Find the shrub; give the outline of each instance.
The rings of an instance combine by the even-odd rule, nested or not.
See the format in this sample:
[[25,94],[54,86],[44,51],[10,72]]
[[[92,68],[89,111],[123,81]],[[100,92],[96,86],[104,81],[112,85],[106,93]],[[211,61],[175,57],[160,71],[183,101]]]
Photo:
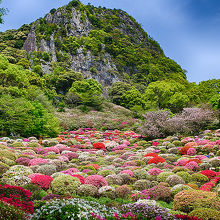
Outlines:
[[119,173],[122,174],[124,173],[127,174],[131,177],[133,177],[133,172],[130,170],[124,170]]
[[30,168],[22,165],[17,165],[10,167],[9,170],[4,173],[3,176],[2,180],[6,182],[7,184],[14,185],[19,185],[21,186],[26,184],[30,182],[30,178],[28,178],[28,175],[32,174],[33,172]]
[[148,172],[150,175],[157,176],[164,171],[160,170],[162,169],[157,168],[153,168],[148,171]]
[[196,208],[198,209],[194,209],[191,213],[190,211],[189,216],[192,216],[200,218],[204,220],[215,220],[220,219],[220,211],[211,209],[209,208]]
[[9,135],[12,133],[25,137],[33,135],[36,136],[44,135],[49,136],[56,136],[58,133],[58,129],[59,123],[52,113],[50,113],[48,109],[44,108],[43,104],[36,100],[34,101],[29,101],[23,98],[14,98],[9,95],[4,95],[0,97],[0,106],[1,112],[0,119],[2,123],[2,129]]
[[129,195],[131,191],[130,187],[126,186],[128,185],[123,185],[121,186],[116,188],[115,192],[117,197],[125,199],[128,198]]
[[134,184],[134,186],[133,184],[134,189],[141,191],[146,189],[150,189],[148,188],[152,187],[151,182],[149,180],[141,179],[139,180],[137,180]]
[[29,201],[29,200],[32,195],[33,194],[29,191],[21,187],[8,185],[0,185],[0,200],[6,203],[8,203],[12,205],[13,206],[21,208],[24,211],[28,213],[32,213],[33,211],[33,203]]
[[115,188],[111,186],[104,186],[100,188],[99,187],[98,192],[101,197],[106,197],[111,199],[115,199],[116,195],[115,192]]
[[150,176],[149,175],[146,170],[142,169],[137,169],[133,171],[134,177],[138,179],[145,179],[148,177],[146,176]]
[[84,199],[72,198],[74,199],[70,199],[64,200],[66,199],[58,200],[54,200],[46,202],[46,204],[42,206],[34,212],[33,219],[42,219],[46,217],[48,219],[80,219],[78,218],[85,219],[89,219],[87,218],[91,216],[91,212],[98,215],[102,217],[100,218],[108,217],[112,217],[115,212],[119,214],[118,210],[114,208],[110,208],[104,205],[100,204],[96,202],[83,200]]
[[190,162],[188,162],[185,166],[186,168],[192,171],[198,171],[200,168],[198,164],[196,162],[192,161]]
[[94,197],[97,196],[98,192],[98,190],[96,186],[88,184],[84,184],[80,186],[79,187],[77,190],[77,194],[81,196],[90,196]]
[[24,189],[29,190],[32,194],[31,198],[30,196],[31,201],[37,200],[41,199],[40,194],[40,193],[42,189],[39,185],[31,184],[32,183],[28,184],[27,184],[23,186]]
[[85,184],[90,184],[96,186],[98,188],[102,187],[103,186],[107,186],[108,184],[104,177],[103,177],[99,175],[90,175],[92,176],[88,176],[85,180]]
[[200,172],[202,174],[206,176],[210,179],[216,176],[216,172],[211,170],[204,170]]
[[94,143],[93,146],[94,149],[106,149],[105,146],[105,144],[103,143]]
[[192,181],[198,182],[202,184],[209,181],[208,177],[200,173],[196,173],[192,174]]
[[171,171],[174,173],[180,172],[181,171],[185,171],[185,172],[189,171],[187,168],[183,167],[176,167]]
[[149,194],[150,198],[150,199],[157,200],[161,200],[169,203],[171,200],[171,192],[170,188],[160,185],[156,185],[158,186],[155,186],[147,190]]
[[51,164],[47,164],[39,166],[36,170],[36,173],[40,173],[45,175],[50,176],[54,173],[56,173],[56,166]]
[[216,193],[202,191],[200,190],[184,190],[178,193],[174,196],[174,200],[173,209],[176,210],[182,211],[188,213],[197,208],[210,208],[218,210],[220,209],[220,199]]
[[157,176],[157,181],[160,182],[165,182],[168,177],[174,174],[171,172],[163,172],[161,173]]
[[82,175],[76,174],[71,174],[71,176],[78,178],[80,180],[81,184],[84,184],[85,183],[85,179]]
[[127,174],[121,174],[117,175],[113,174],[114,175],[108,175],[106,178],[107,183],[110,185],[123,185],[121,184],[126,183],[130,180],[130,176]]
[[54,178],[52,182],[51,183],[51,188],[53,193],[61,195],[71,195],[76,193],[76,191],[81,184],[79,179],[78,178],[67,175],[64,175]]
[[181,172],[178,172],[175,174],[179,176],[187,183],[191,182],[192,178],[192,176],[188,173],[184,171],[179,171]]
[[38,185],[44,189],[49,189],[50,185],[53,180],[53,178],[47,175],[36,175],[31,179],[31,183]]
[[166,162],[164,158],[157,156],[159,157],[155,157],[149,160],[148,163],[149,164],[153,164],[151,163],[156,164]]
[[3,156],[1,157],[5,157],[9,159],[14,161],[15,160],[17,159],[17,155],[11,151],[7,150],[0,150],[0,157]]
[[10,168],[7,164],[3,163],[0,161],[0,175],[2,175],[4,173]]
[[20,208],[16,207],[13,206],[7,203],[0,201],[0,220],[10,219],[23,220],[25,219],[25,214]]
[[16,163],[20,165],[28,166],[28,165],[30,161],[30,159],[25,157],[20,157],[14,161],[16,162]]
[[33,166],[41,164],[45,164],[49,162],[48,161],[47,159],[39,158],[33,158],[35,159],[31,159],[29,163],[29,166]]
[[169,220],[173,220],[174,218],[175,217],[168,213],[169,212],[168,209],[157,206],[149,205],[141,203],[129,203],[131,204],[123,205],[122,208],[122,213],[132,212],[138,220],[139,219],[144,219],[148,220],[157,219],[165,220],[165,219]]
[[49,194],[45,196],[41,199],[44,200],[50,200],[60,198],[60,195],[50,194]]
[[180,184],[173,186],[171,190],[172,194],[172,196],[174,196],[181,191],[186,190],[193,189],[191,187],[186,185]]
[[97,175],[101,175],[101,176],[105,177],[109,175],[115,174],[116,173],[112,170],[100,170],[97,174]]
[[[138,128],[138,132],[144,135],[149,139],[158,138],[168,135],[172,135],[178,133],[187,133],[191,134],[193,133],[197,133],[201,130],[205,129],[207,127],[216,120],[216,118],[212,110],[203,108],[184,108],[182,113],[177,114],[171,118],[170,116],[170,112],[161,110],[157,111],[148,112],[144,115],[145,121],[143,125]],[[186,151],[184,154],[188,153]]]
[[180,176],[173,174],[175,175],[170,175],[166,180],[166,181],[170,186],[174,186],[178,184],[184,184],[185,182]]

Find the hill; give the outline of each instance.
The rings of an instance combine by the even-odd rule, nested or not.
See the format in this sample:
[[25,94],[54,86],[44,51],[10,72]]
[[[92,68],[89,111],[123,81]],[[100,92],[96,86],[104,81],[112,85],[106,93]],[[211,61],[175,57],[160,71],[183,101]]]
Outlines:
[[174,61],[166,57],[159,44],[148,35],[134,19],[125,12],[121,10],[101,8],[97,8],[91,5],[84,5],[77,0],[73,0],[67,5],[57,9],[53,9],[43,18],[41,18],[28,25],[23,25],[19,30],[10,30],[0,34],[0,50],[2,54],[9,58],[10,62],[16,63],[23,58],[28,59],[31,65],[27,67],[40,74],[53,73],[55,66],[59,66],[65,69],[71,69],[77,72],[81,72],[85,78],[94,78],[105,87],[117,81],[122,81],[146,84],[155,81],[165,79],[174,79],[180,81],[185,80],[186,76],[180,66]]

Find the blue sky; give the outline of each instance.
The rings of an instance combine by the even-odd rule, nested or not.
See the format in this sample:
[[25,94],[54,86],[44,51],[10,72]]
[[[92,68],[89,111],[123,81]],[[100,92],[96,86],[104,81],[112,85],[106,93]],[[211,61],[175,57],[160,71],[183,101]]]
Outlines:
[[[165,55],[173,59],[185,69],[188,71],[187,78],[190,82],[197,82],[215,78],[220,79],[220,0],[134,0],[81,0],[82,3],[86,4],[90,2],[93,5],[121,9],[127,12],[135,18],[149,35],[159,42],[165,53]],[[0,26],[1,31],[18,28],[24,23],[28,24],[40,17],[42,17],[53,8],[59,7],[68,3],[70,0],[2,0],[1,7],[7,7],[9,11],[8,15],[4,17],[5,23]]]

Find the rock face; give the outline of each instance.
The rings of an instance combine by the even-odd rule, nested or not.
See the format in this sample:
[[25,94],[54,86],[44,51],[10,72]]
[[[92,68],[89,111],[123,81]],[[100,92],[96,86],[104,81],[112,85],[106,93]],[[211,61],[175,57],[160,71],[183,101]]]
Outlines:
[[82,73],[85,78],[94,78],[105,87],[111,86],[114,82],[121,81],[130,82],[147,86],[150,82],[169,78],[174,79],[180,77],[184,79],[186,78],[180,66],[165,56],[159,44],[147,35],[147,34],[135,20],[125,12],[121,10],[101,8],[95,8],[94,6],[81,4],[78,0],[72,0],[69,4],[58,9],[54,9],[44,17],[32,23],[24,43],[23,48],[28,54],[32,65],[41,65],[44,74],[51,73],[53,70],[54,63],[67,70],[70,69]]
[[29,53],[37,50],[36,39],[36,37],[34,27],[32,27],[30,33],[29,33],[27,38],[25,42],[23,47],[24,49],[25,50]]
[[[93,78],[100,82],[104,87],[109,86],[113,83],[119,81],[124,80],[117,74],[118,70],[110,54],[106,52],[98,57],[94,55],[88,50],[86,54],[83,52],[83,48],[79,47],[74,55],[69,53],[70,63],[69,68],[75,71],[80,72],[87,78]],[[66,8],[61,8],[57,10],[54,14],[49,13],[45,16],[44,21],[49,24],[54,24],[60,27],[63,27],[66,32],[68,37],[70,36],[77,37],[88,36],[90,31],[94,29],[94,27],[86,15],[82,21],[82,13],[73,7],[71,10],[71,16],[67,14]],[[49,39],[37,39],[35,29],[41,23],[38,19],[32,26],[27,38],[24,44],[23,49],[27,51],[29,54],[35,51],[48,52],[51,56],[51,61],[57,62],[57,51],[60,51],[63,55],[63,51],[56,48],[55,44],[54,33],[50,35]],[[120,23],[120,32],[126,35],[130,34],[128,28],[135,30],[137,24],[129,17],[121,11],[119,15],[124,22]],[[46,62],[48,63],[41,64],[44,73],[50,73],[51,71],[49,64],[51,62]],[[142,32],[137,32],[136,37],[139,42],[144,40]],[[105,10],[99,16],[101,17],[106,16]],[[59,37],[61,42],[63,41],[62,36]],[[96,69],[91,72],[91,68]],[[107,16],[109,12],[111,14],[108,10]]]

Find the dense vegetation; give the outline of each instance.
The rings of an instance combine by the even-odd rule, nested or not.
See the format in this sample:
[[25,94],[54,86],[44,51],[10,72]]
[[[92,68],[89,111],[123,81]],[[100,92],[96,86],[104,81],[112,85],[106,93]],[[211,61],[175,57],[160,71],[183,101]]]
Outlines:
[[[75,0],[67,5],[58,9],[52,9],[50,13],[29,25],[23,25],[19,30],[9,30],[0,34],[0,131],[1,135],[42,136],[54,136],[58,133],[59,122],[54,116],[54,111],[62,112],[56,115],[61,121],[62,126],[66,129],[79,128],[81,124],[89,123],[99,129],[110,129],[120,126],[127,130],[128,126],[122,126],[121,123],[128,124],[134,129],[145,126],[142,130],[146,136],[147,124],[153,123],[142,116],[147,112],[164,110],[168,112],[169,118],[174,121],[181,120],[175,114],[180,114],[186,108],[206,108],[206,112],[214,111],[220,109],[220,79],[215,79],[201,82],[197,84],[187,82],[184,72],[176,62],[166,57],[158,43],[148,36],[137,22],[124,11],[115,9],[97,8],[91,5],[84,5]],[[105,63],[107,54],[111,56],[109,62],[117,67],[108,74],[117,76],[117,82],[106,84],[99,80],[100,70],[98,64]],[[79,55],[79,50],[94,61],[85,72],[74,71],[72,61]],[[30,51],[25,47],[30,30],[35,31],[36,41],[36,51]],[[129,116],[125,118],[120,112],[115,114],[114,108],[108,108],[110,102],[124,107],[130,110]],[[214,130],[218,125],[218,111],[210,113],[208,123]],[[172,122],[165,122],[165,126],[160,124],[158,134],[165,136],[173,133],[166,126]],[[72,16],[78,16],[79,26],[88,31],[78,32],[72,21]],[[90,118],[82,123],[78,122],[78,126],[71,114],[79,117]],[[187,133],[196,132],[193,126],[187,124],[185,129],[180,130]],[[88,116],[95,110],[100,112],[100,117],[93,121],[94,117]],[[55,48],[48,51],[41,48],[54,43]],[[110,122],[107,118],[114,119],[118,117],[122,119]],[[67,109],[76,108],[70,115]],[[176,132],[180,131],[175,123]],[[130,119],[135,117],[139,120]],[[203,121],[202,117],[198,120]]]
[[61,133],[55,138],[39,139],[35,137],[12,139],[5,137],[0,139],[0,220],[9,218],[22,220],[26,219],[39,220],[59,219],[92,220],[102,219],[109,220],[185,220],[215,220],[220,219],[220,183],[220,156],[220,129],[214,131],[208,130],[201,132],[199,136],[190,136],[176,135],[150,141],[145,141],[142,136],[132,131],[121,131],[117,129],[103,132],[90,128],[85,128]]

